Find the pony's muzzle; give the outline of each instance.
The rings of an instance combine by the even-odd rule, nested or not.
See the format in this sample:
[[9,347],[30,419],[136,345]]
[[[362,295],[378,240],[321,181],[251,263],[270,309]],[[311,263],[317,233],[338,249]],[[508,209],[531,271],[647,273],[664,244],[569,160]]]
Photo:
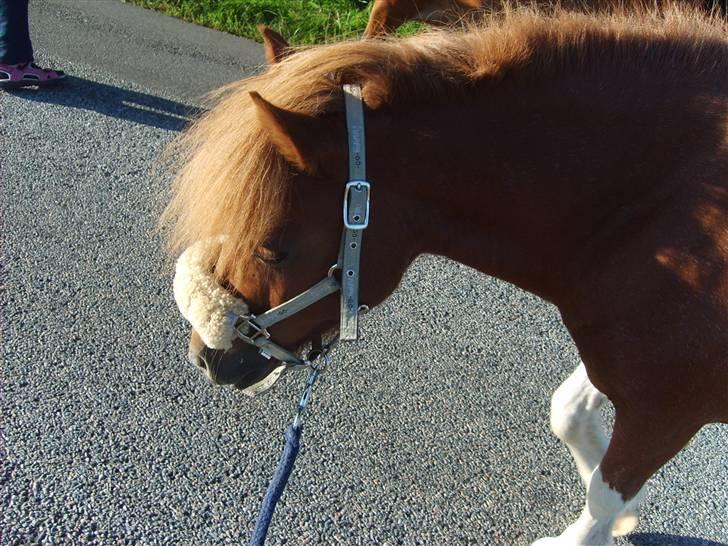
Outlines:
[[201,369],[212,383],[219,385],[232,385],[250,395],[259,394],[273,385],[280,375],[283,369],[282,364],[274,359],[269,359],[260,354],[256,348],[245,343],[241,340],[236,340],[231,348],[226,350],[212,349],[204,345],[198,336],[193,335],[190,344],[187,357],[190,363]]

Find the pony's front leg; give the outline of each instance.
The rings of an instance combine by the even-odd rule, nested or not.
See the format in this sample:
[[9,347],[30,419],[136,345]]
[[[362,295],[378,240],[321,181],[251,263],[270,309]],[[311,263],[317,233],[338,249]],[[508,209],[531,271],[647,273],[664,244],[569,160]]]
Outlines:
[[[594,470],[588,484],[587,501],[580,517],[559,536],[537,540],[531,546],[609,546],[613,543],[612,538],[614,525],[620,515],[628,510],[649,477],[680,450],[700,427],[684,421],[684,416],[672,407],[659,408],[657,403],[652,406],[646,403],[645,407],[650,408],[649,414],[621,411],[617,408],[613,435],[604,457]],[[659,421],[654,417],[659,416]]]
[[[598,495],[599,481],[594,478],[596,468],[607,450],[608,440],[602,428],[600,410],[606,399],[605,395],[596,389],[588,378],[584,364],[580,363],[575,370],[560,386],[554,393],[551,402],[551,428],[555,435],[565,443],[574,458],[578,472],[587,490],[587,496],[590,490],[594,496]],[[630,532],[638,525],[638,496],[629,503],[622,506],[616,520],[609,522],[611,533],[616,536]],[[581,544],[578,542],[553,542],[558,539],[545,539],[536,543],[540,546],[548,544]],[[583,513],[580,520],[582,528],[588,515]]]
[[[552,431],[569,449],[575,461],[579,475],[588,491],[595,469],[607,451],[608,441],[601,424],[601,409],[607,397],[594,387],[587,375],[585,367],[582,361],[575,370],[559,387],[552,396],[550,418]],[[639,493],[619,515],[612,531],[614,536],[621,536],[634,530],[639,522],[638,511],[643,492]]]
[[605,481],[599,466],[597,466],[592,474],[587,490],[587,500],[586,505],[577,521],[571,525],[558,537],[551,537],[543,538],[534,542],[531,546],[609,546],[613,544],[612,538],[614,525],[620,513],[631,504],[627,501]]
[[575,461],[578,472],[585,486],[588,487],[594,470],[603,457],[608,445],[608,440],[602,428],[600,410],[607,397],[595,388],[588,378],[584,364],[580,363],[575,370],[559,387],[554,393],[551,400],[550,424],[553,432],[569,449]]

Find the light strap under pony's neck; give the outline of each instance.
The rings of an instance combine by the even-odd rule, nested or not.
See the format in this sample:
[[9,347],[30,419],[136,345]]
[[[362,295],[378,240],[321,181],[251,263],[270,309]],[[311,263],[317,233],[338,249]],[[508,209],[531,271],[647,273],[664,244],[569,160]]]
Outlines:
[[363,230],[369,226],[369,207],[370,185],[366,178],[366,159],[364,113],[360,85],[345,84],[343,87],[345,104],[348,144],[349,179],[346,185],[343,210],[344,231],[338,264],[341,268],[341,303],[340,340],[357,340],[358,334],[360,258]]

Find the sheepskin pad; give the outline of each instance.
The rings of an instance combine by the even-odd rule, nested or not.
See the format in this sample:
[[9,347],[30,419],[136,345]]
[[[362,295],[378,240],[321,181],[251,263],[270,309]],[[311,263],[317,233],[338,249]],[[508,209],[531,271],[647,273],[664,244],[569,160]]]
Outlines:
[[215,254],[224,239],[219,238],[213,240],[199,241],[185,250],[178,260],[173,284],[174,296],[181,313],[191,324],[208,348],[226,350],[231,348],[235,330],[234,325],[237,317],[248,313],[248,307],[243,300],[235,297],[217,283],[209,268],[209,257]]

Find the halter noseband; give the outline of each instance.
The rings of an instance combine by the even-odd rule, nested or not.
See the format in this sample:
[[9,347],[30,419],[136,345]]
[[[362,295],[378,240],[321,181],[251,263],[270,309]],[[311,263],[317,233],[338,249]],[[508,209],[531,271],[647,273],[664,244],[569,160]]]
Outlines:
[[[345,187],[343,206],[343,222],[344,226],[337,263],[329,269],[327,276],[310,288],[285,302],[257,316],[252,314],[238,316],[235,325],[236,334],[244,341],[258,348],[261,355],[279,360],[287,367],[304,367],[310,364],[310,360],[304,360],[272,340],[268,328],[336,292],[341,291],[340,329],[338,339],[352,342],[358,338],[360,259],[363,232],[369,225],[369,208],[370,184],[366,178],[366,160],[364,114],[360,86],[346,83],[343,87],[348,139],[349,179]],[[337,340],[327,343],[324,350],[328,350]],[[334,276],[337,270],[341,272],[341,282]]]

